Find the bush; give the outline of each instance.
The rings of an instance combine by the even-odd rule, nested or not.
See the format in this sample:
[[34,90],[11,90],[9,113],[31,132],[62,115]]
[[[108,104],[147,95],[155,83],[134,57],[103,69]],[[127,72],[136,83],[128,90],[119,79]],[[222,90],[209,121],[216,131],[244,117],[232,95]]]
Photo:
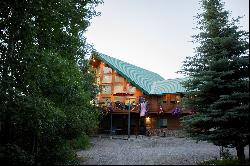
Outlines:
[[90,142],[89,137],[85,134],[83,134],[78,137],[78,138],[70,140],[69,142],[68,140],[68,143],[71,148],[76,150],[89,148],[90,146]]
[[25,165],[30,165],[34,164],[34,160],[32,156],[30,155],[25,151],[19,147],[20,146],[10,144],[6,144],[5,146],[0,147],[0,160],[2,164],[11,165],[20,165],[18,164]]

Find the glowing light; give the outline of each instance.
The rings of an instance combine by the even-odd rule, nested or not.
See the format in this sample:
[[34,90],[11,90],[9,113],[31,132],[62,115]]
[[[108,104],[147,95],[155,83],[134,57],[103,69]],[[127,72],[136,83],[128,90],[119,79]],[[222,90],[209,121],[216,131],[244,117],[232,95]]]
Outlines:
[[146,125],[150,125],[151,121],[150,122],[150,117],[146,117]]

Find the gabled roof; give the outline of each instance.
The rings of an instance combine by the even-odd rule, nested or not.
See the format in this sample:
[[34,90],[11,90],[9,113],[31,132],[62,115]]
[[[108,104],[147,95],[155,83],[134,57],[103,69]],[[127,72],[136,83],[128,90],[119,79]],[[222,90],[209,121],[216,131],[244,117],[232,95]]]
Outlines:
[[117,73],[118,73],[124,77],[131,83],[135,86],[143,91],[144,93],[149,94],[150,94],[151,89],[153,82],[158,81],[162,81],[165,79],[164,78],[160,76],[160,75],[150,71],[136,66],[128,63],[109,56],[104,54],[99,53],[95,55],[97,59],[98,58],[101,59],[104,63],[108,64],[111,68],[115,69]]
[[158,74],[153,72],[136,66],[120,60],[101,53],[96,53],[94,56],[98,59],[102,60],[105,63],[112,68],[118,73],[124,77],[132,84],[143,91],[145,94],[150,95],[159,95],[167,93],[172,93],[183,92],[186,90],[181,86],[180,81],[181,83],[182,79],[170,79],[166,80]]

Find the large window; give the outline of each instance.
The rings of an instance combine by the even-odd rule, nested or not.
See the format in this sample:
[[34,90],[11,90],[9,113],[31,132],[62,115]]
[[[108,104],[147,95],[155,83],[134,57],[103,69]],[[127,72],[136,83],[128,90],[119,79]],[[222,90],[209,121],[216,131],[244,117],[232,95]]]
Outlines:
[[114,87],[114,94],[118,93],[122,93],[123,91],[123,84],[115,84]]
[[112,68],[111,68],[107,66],[105,66],[103,72],[104,70],[104,74],[112,74]]
[[102,85],[102,93],[105,94],[111,94],[111,85]]
[[112,75],[104,75],[103,78],[102,83],[111,83],[112,81]]
[[123,102],[124,97],[120,96],[115,96],[114,98],[114,102],[120,101],[118,102]]
[[119,75],[115,75],[115,82],[123,82],[124,80],[124,78],[123,77]]

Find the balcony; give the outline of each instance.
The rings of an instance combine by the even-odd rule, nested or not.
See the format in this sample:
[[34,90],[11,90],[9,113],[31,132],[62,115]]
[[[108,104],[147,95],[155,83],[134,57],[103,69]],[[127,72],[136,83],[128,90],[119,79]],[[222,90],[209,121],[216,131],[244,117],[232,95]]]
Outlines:
[[123,113],[121,112],[125,113],[128,112],[129,109],[131,112],[135,112],[139,113],[139,106],[140,105],[131,103],[129,107],[128,103],[127,106],[125,103],[119,102],[109,102],[112,104],[99,103],[99,108],[100,108],[104,111],[110,112],[109,111],[111,110],[116,113]]
[[[102,102],[104,103],[99,103],[99,105],[98,107],[104,111],[110,112],[109,111],[111,110],[116,113],[126,113],[130,109],[131,112],[134,112],[139,113],[139,104],[130,104],[130,108],[129,109],[129,105],[121,102],[109,102],[112,106],[109,105],[109,104]],[[167,113],[171,113],[171,110],[177,106],[177,104],[175,103],[163,103],[162,105],[163,111]],[[158,112],[159,110],[160,105],[156,104],[154,105],[149,103],[147,107],[148,107],[149,114],[151,111],[151,113]]]

